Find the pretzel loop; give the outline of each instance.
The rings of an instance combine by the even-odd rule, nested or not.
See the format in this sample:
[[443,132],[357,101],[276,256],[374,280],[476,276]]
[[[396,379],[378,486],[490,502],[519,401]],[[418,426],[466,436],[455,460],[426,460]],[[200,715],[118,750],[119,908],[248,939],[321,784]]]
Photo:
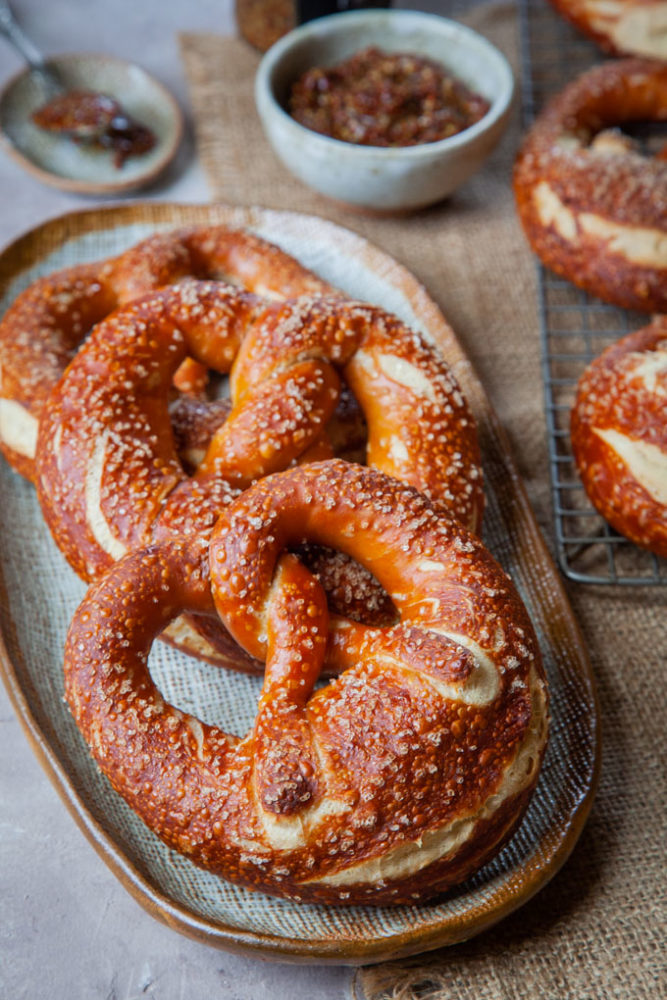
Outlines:
[[99,575],[117,558],[151,540],[210,529],[218,513],[239,488],[266,473],[289,464],[321,433],[337,402],[339,379],[328,368],[314,374],[311,370],[260,388],[238,408],[234,406],[228,422],[213,436],[201,468],[192,478],[186,474],[177,456],[168,417],[169,392],[172,376],[187,355],[220,372],[228,372],[248,327],[273,308],[252,294],[216,283],[194,282],[162,290],[123,308],[98,325],[54,391],[41,423],[38,447],[38,492],[45,517],[56,539],[77,572],[89,580]]
[[644,155],[639,145],[613,127],[638,121],[663,122],[667,119],[667,63],[638,58],[608,61],[579,76],[548,104],[528,134],[517,159],[513,180],[518,210],[527,238],[545,265],[592,294],[623,307],[650,312],[667,313],[667,163],[662,155]]
[[338,368],[358,400],[368,423],[367,463],[415,487],[440,502],[473,531],[480,526],[483,497],[479,466],[479,451],[469,412],[454,376],[428,344],[392,314],[373,306],[323,297],[315,298],[304,297],[283,303],[254,326],[240,348],[230,379],[234,396],[242,401],[259,381],[279,378],[308,359],[316,371],[323,360]]
[[[499,848],[518,822],[535,784],[546,739],[546,690],[536,641],[527,615],[509,580],[478,540],[415,490],[370,469],[334,461],[292,469],[259,481],[227,507],[213,534],[209,555],[213,598],[230,631],[252,651],[266,650],[267,666],[255,725],[241,740],[163,703],[145,666],[151,639],[183,607],[207,614],[211,608],[205,540],[192,539],[130,554],[90,591],[72,622],[66,648],[66,693],[74,716],[102,769],[122,795],[158,835],[202,865],[233,880],[274,893],[312,901],[392,903],[428,897],[461,880]],[[399,611],[399,624],[387,629],[368,628],[347,620],[330,621],[319,583],[283,547],[304,536],[361,557],[389,590]],[[345,666],[341,677],[312,693],[323,662]]]
[[[331,456],[332,450],[323,433],[340,397],[340,373],[357,386],[369,423],[369,458],[379,466],[426,491],[470,524],[478,524],[482,503],[478,448],[473,420],[450,372],[434,350],[395,318],[379,309],[329,298],[307,298],[272,306],[250,293],[216,283],[193,281],[156,292],[125,307],[97,326],[53,392],[41,422],[37,458],[39,499],[54,538],[79,574],[92,580],[132,548],[188,534],[206,533],[236,493],[257,478],[299,461]],[[231,414],[214,436],[195,475],[189,477],[178,458],[168,416],[170,384],[175,371],[187,355],[221,372],[231,371]],[[378,591],[374,581],[363,578],[366,594]],[[328,589],[327,559],[319,568]],[[359,372],[367,372],[369,385],[365,389]],[[338,582],[339,565],[330,573]]]
[[[336,294],[334,289],[278,247],[249,232],[222,226],[207,226],[154,234],[115,258],[90,264],[78,265],[38,279],[16,299],[0,323],[0,365],[3,373],[0,391],[0,447],[15,469],[32,480],[35,475],[34,461],[39,417],[51,391],[92,328],[117,308],[163,286],[177,283],[187,278],[213,279],[231,282],[270,300],[308,294]],[[201,392],[205,382],[204,368],[187,360],[183,370],[175,372],[175,385],[185,392]],[[198,407],[192,413],[185,401],[182,419],[191,423],[201,417]]]

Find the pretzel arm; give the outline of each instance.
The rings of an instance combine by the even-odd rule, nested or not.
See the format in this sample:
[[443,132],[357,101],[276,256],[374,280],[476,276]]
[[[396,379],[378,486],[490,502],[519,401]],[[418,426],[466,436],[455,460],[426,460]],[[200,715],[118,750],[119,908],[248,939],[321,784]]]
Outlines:
[[241,401],[254,385],[308,359],[326,360],[339,370],[357,398],[368,424],[367,462],[438,500],[466,525],[476,531],[481,523],[483,499],[479,449],[473,418],[451,370],[431,345],[391,314],[373,306],[330,298],[304,298],[280,305],[255,324],[240,349],[230,376],[232,397]]
[[307,269],[279,247],[247,231],[230,229],[220,226],[213,226],[184,231],[183,243],[188,252],[193,274],[201,278],[214,278],[238,284],[266,298],[280,300],[304,295],[323,294],[338,294],[334,287]]
[[[99,764],[111,778],[114,788],[123,795],[137,795],[136,809],[145,819],[159,814],[164,838],[176,848],[189,854],[215,810],[214,778],[231,765],[239,739],[174,708],[164,700],[150,676],[147,661],[151,643],[183,607],[206,615],[212,612],[205,545],[174,543],[132,554],[124,562],[139,569],[131,587],[127,586],[122,563],[116,564],[104,582],[91,590],[89,599],[70,634],[65,659],[77,661],[77,669],[66,674],[66,696],[74,716],[90,720],[83,731]],[[120,605],[123,609],[122,628],[108,627]],[[172,809],[175,774],[181,796],[179,810]],[[140,615],[133,611],[141,605]]]
[[255,779],[258,797],[263,808],[279,815],[289,815],[303,809],[318,796],[318,761],[306,710],[306,705],[323,665],[328,629],[328,613],[325,593],[315,579],[294,556],[286,555],[279,560],[266,611],[267,637],[267,667],[254,730]]
[[271,382],[263,382],[252,394],[252,402],[238,408],[216,433],[198,470],[198,475],[215,475],[225,477],[232,485],[243,488],[259,477],[281,469],[295,460],[321,436],[326,423],[334,412],[339,394],[340,380],[330,365],[314,362],[304,362],[278,374]]
[[89,580],[130,549],[144,543],[170,492],[187,478],[177,456],[168,415],[168,401],[172,376],[188,352],[209,365],[213,359],[222,372],[229,369],[245,330],[259,303],[250,293],[229,289],[221,297],[220,286],[203,283],[190,291],[182,286],[172,287],[127,306],[96,327],[65,380],[57,385],[41,424],[39,449],[41,457],[38,491],[47,522],[60,542],[67,542],[68,557],[78,572]]

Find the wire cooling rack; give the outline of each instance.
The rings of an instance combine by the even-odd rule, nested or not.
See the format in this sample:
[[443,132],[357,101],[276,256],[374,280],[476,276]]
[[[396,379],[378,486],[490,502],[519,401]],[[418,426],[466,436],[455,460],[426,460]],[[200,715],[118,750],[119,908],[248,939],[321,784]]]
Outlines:
[[[578,582],[634,585],[667,584],[667,562],[636,546],[615,532],[592,507],[581,484],[572,456],[569,433],[569,417],[577,382],[587,364],[614,340],[648,323],[647,317],[622,310],[592,298],[538,264],[538,281],[543,373],[555,526],[559,563],[566,576]],[[520,20],[523,69],[522,94],[524,125],[528,127],[548,98],[563,88],[566,83],[601,59],[600,53],[554,11],[546,0],[520,0]]]

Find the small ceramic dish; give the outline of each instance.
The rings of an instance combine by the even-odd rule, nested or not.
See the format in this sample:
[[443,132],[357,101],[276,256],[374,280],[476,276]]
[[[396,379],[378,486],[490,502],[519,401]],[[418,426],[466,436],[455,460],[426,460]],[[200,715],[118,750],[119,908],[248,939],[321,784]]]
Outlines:
[[109,150],[86,146],[39,128],[31,121],[31,115],[48,97],[35,74],[27,68],[9,81],[0,95],[0,134],[7,149],[22,166],[43,182],[72,192],[94,195],[109,195],[138,189],[155,180],[173,159],[179,147],[183,132],[183,116],[178,104],[165,88],[140,67],[106,55],[80,54],[54,56],[45,65],[55,71],[65,90],[91,90],[117,99],[129,115],[152,130],[156,138],[154,148],[142,155],[128,157],[120,167],[115,166],[113,153]]
[[[312,21],[287,34],[264,55],[255,82],[256,107],[270,143],[285,166],[307,185],[328,196],[357,207],[383,211],[412,210],[439,201],[468,179],[480,166],[498,142],[508,118],[514,87],[512,71],[505,57],[482,36],[460,24],[437,15],[416,12],[383,10],[342,13]],[[371,44],[385,51],[410,53],[435,60],[459,80],[488,100],[491,108],[481,120],[460,133],[440,141],[405,147],[384,147],[357,145],[323,136],[297,123],[285,110],[291,85],[307,68],[332,66]]]

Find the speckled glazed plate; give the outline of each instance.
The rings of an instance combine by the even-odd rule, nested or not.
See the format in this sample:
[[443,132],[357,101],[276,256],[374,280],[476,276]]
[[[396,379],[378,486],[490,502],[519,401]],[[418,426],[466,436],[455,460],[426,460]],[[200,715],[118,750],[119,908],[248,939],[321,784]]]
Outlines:
[[[487,498],[484,531],[486,543],[513,577],[531,613],[543,651],[551,692],[552,732],[538,787],[522,823],[504,850],[470,880],[429,905],[385,908],[300,905],[240,889],[195,867],[149,832],[101,776],[63,703],[62,650],[68,623],[84,589],[53,545],[42,522],[33,487],[0,462],[0,616],[2,672],[11,697],[34,749],[82,829],[119,879],[150,912],[176,929],[216,946],[283,960],[359,964],[406,956],[470,938],[519,907],[556,874],[575,844],[592,803],[599,765],[598,715],[592,675],[582,640],[524,494],[504,436],[465,355],[441,313],[415,278],[394,260],[353,233],[318,218],[289,213],[224,207],[137,204],[67,215],[38,227],[5,250],[0,259],[0,311],[33,279],[56,268],[115,254],[158,228],[215,222],[247,227],[276,242],[351,295],[384,305],[438,344],[465,389],[480,425]],[[161,643],[151,655],[151,671],[167,700],[231,731],[245,734],[254,716],[260,679],[225,672],[185,657]]]
[[32,113],[44,102],[47,95],[34,73],[24,70],[8,82],[0,95],[0,135],[9,153],[26,169],[44,183],[77,193],[91,195],[116,195],[143,187],[157,178],[175,157],[183,135],[183,116],[177,102],[160,83],[138,66],[106,55],[77,54],[53,57],[46,65],[55,70],[65,89],[95,91],[117,99],[128,114],[151,129],[155,136],[155,146],[144,155],[128,157],[122,166],[115,166],[112,151],[84,146],[38,128],[31,120]]

